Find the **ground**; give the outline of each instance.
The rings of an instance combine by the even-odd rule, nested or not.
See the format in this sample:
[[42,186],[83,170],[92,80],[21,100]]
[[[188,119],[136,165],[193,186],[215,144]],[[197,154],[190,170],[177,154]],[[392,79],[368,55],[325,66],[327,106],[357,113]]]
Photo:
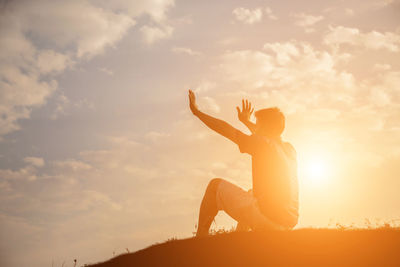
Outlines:
[[88,266],[95,267],[155,266],[400,266],[400,228],[381,228],[379,229],[354,229],[350,230],[342,229],[300,229],[291,231],[237,232],[218,234],[202,238],[191,238],[179,240],[171,240],[161,244],[157,244],[136,252],[120,255],[105,262]]

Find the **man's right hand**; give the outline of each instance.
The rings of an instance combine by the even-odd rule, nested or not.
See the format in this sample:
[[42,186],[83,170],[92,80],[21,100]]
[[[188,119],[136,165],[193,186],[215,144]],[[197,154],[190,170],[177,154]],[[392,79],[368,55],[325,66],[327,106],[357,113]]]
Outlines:
[[195,95],[193,91],[189,89],[189,105],[190,109],[194,115],[197,115],[199,111],[198,107],[196,103],[196,100]]
[[239,107],[240,106],[235,107],[237,108],[238,115],[238,119],[243,123],[249,122],[250,120],[250,118],[254,110],[254,108],[252,108],[251,103],[246,99],[247,100],[242,99],[242,112]]

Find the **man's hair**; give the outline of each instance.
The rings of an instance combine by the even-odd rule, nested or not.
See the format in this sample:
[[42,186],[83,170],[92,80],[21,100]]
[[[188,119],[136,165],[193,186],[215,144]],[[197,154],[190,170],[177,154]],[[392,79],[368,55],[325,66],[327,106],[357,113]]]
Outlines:
[[280,136],[282,133],[285,127],[285,119],[284,115],[280,110],[280,109],[276,107],[271,107],[273,108],[268,108],[259,110],[254,113],[256,114],[254,114],[257,119],[257,123],[259,123],[261,127],[262,132],[276,136]]

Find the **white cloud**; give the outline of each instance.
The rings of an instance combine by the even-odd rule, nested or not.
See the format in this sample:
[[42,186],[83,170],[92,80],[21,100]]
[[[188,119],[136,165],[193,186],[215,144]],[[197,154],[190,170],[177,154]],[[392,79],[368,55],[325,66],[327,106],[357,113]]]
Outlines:
[[25,157],[24,160],[27,164],[28,163],[33,166],[39,167],[43,167],[45,163],[43,158],[37,157]]
[[160,40],[170,38],[173,32],[173,28],[169,26],[160,27],[156,26],[149,26],[145,25],[140,28],[141,34],[142,32],[144,42],[150,45]]
[[[330,130],[329,137],[323,142],[328,143],[329,138],[338,138],[342,135],[333,129],[346,129],[346,138],[352,136],[354,140],[345,145],[348,151],[352,151],[348,156],[348,160],[353,159],[359,163],[366,164],[374,164],[382,161],[373,161],[379,158],[385,159],[387,151],[392,151],[396,137],[379,147],[379,151],[372,151],[368,149],[374,145],[372,139],[392,133],[392,129],[398,129],[398,115],[400,111],[400,95],[397,89],[400,82],[400,72],[395,70],[387,64],[379,65],[373,68],[383,70],[362,79],[354,75],[341,64],[344,58],[348,61],[353,59],[339,49],[330,52],[318,49],[308,43],[295,41],[264,44],[264,50],[249,50],[227,51],[221,58],[219,75],[224,78],[218,81],[219,87],[224,88],[236,87],[238,89],[227,91],[226,96],[243,96],[246,91],[246,98],[257,100],[253,104],[261,103],[279,106],[285,113],[298,119],[307,118],[305,124],[311,129],[317,125],[317,132],[324,124]],[[358,147],[361,142],[365,145],[365,157],[360,156],[362,148]]]
[[36,166],[35,166],[30,163],[28,163],[28,165],[24,167],[17,170],[5,169],[0,169],[0,176],[2,179],[2,181],[14,181],[18,180],[33,181],[37,179],[37,170]]
[[73,65],[97,55],[103,53],[106,48],[114,46],[136,23],[135,18],[147,13],[158,24],[158,28],[152,28],[145,25],[146,39],[149,43],[171,36],[173,29],[169,26],[163,26],[166,16],[166,10],[175,4],[173,0],[157,1],[88,1],[62,1],[41,0],[37,1],[8,1],[3,5],[0,20],[0,25],[8,25],[0,30],[0,139],[6,134],[19,129],[19,120],[29,118],[32,110],[45,104],[57,88],[56,75]]
[[237,51],[227,52],[222,55],[222,62],[220,67],[222,67],[227,76],[228,79],[232,79],[235,81],[245,82],[249,84],[249,89],[256,87],[259,83],[260,79],[264,80],[272,70],[273,66],[272,60],[270,56],[264,53],[258,51],[246,50],[241,50]]
[[354,14],[354,10],[350,8],[345,8],[345,14],[349,16],[353,16]]
[[175,5],[175,0],[137,0],[133,1],[117,0],[112,1],[104,0],[96,0],[92,2],[97,4],[104,8],[113,10],[114,12],[118,13],[122,12],[127,14],[133,17],[137,17],[143,14],[147,14],[151,16],[152,19],[161,24],[166,18],[168,9]]
[[295,43],[288,42],[286,43],[269,43],[265,44],[263,48],[268,51],[269,50],[273,51],[276,55],[276,57],[278,64],[283,65],[287,63],[300,54],[300,52],[298,48]]
[[57,97],[56,102],[56,107],[55,111],[51,114],[51,119],[55,120],[55,119],[59,118],[60,115],[64,115],[67,113],[66,111],[68,107],[69,105],[70,107],[70,100],[63,94],[61,94]]
[[198,105],[201,105],[201,108],[204,108],[205,111],[215,113],[219,113],[220,111],[220,107],[216,102],[214,98],[206,96],[200,98]]
[[359,29],[355,28],[351,28],[342,26],[335,26],[337,27],[330,26],[329,31],[324,37],[324,42],[329,45],[338,47],[345,44],[354,46],[363,47],[367,49],[371,49],[375,50],[384,49],[393,52],[398,52],[400,45],[400,35],[392,32],[387,32],[383,33],[375,31],[373,31],[366,33],[362,33]]
[[197,56],[201,55],[201,53],[197,51],[195,51],[189,48],[185,47],[173,47],[172,50],[174,53],[181,54],[186,54],[192,56]]
[[267,6],[264,10],[265,13],[268,18],[272,20],[277,20],[278,18],[272,11],[272,9],[268,7]]
[[20,119],[30,118],[31,108],[41,106],[56,88],[57,84],[54,80],[49,82],[40,81],[40,75],[33,72],[24,72],[18,67],[10,65],[2,65],[0,62],[0,91],[2,96],[0,99],[0,136],[19,129],[17,122]]
[[59,91],[57,96],[53,98],[53,103],[55,104],[55,108],[53,112],[49,115],[52,120],[55,120],[61,117],[61,116],[65,116],[72,113],[74,111],[78,111],[84,109],[90,110],[94,110],[96,108],[95,107],[94,103],[84,98],[73,101],[72,101],[61,91]]
[[386,71],[391,69],[391,65],[389,64],[380,64],[378,63],[374,65],[374,69],[380,71]]
[[108,75],[113,76],[114,74],[115,73],[111,70],[105,67],[101,67],[103,68],[99,68],[100,71]]
[[158,141],[160,139],[170,136],[170,134],[169,134],[155,131],[151,131],[149,132],[144,136],[148,139],[154,142]]
[[207,81],[203,81],[192,91],[196,92],[194,93],[207,92],[216,88],[216,83],[214,82]]
[[[64,1],[58,2],[47,0],[34,1],[36,2],[25,1],[25,3],[15,4],[11,12],[15,12],[23,26],[23,30],[32,32],[32,35],[48,42],[53,48],[64,49],[70,46],[74,47],[72,52],[78,57],[92,56],[103,52],[104,48],[113,44],[120,40],[129,28],[136,23],[130,16],[123,13],[115,13],[110,10],[100,8],[86,1]],[[44,12],[47,16],[41,16]],[[41,19],[36,18],[41,17]]]
[[299,26],[303,28],[304,28],[305,32],[308,33],[314,32],[315,30],[312,26],[316,24],[318,22],[324,19],[324,17],[322,16],[316,16],[303,13],[298,13],[293,15],[297,20],[295,21],[295,25]]
[[67,55],[55,52],[56,51],[50,50],[43,50],[38,53],[37,60],[37,67],[40,73],[45,74],[53,72],[58,72],[62,71],[66,68],[72,63],[71,58]]
[[261,8],[251,9],[247,9],[242,7],[238,7],[233,10],[232,13],[238,21],[240,21],[246,24],[253,24],[261,21],[262,17],[262,10]]
[[[340,59],[340,56],[333,55],[328,52],[314,49],[310,44],[302,42],[292,41],[291,42],[273,43],[264,44],[264,51],[250,50],[243,50],[226,52],[222,57],[222,62],[220,66],[223,72],[220,76],[225,76],[247,90],[260,90],[258,97],[263,98],[263,93],[268,92],[266,98],[280,106],[291,112],[302,109],[311,103],[319,103],[336,101],[348,103],[353,96],[348,92],[354,89],[354,77],[349,73],[345,71],[338,71],[335,66]],[[311,97],[302,97],[306,95]],[[302,92],[298,95],[299,90]]]
[[83,171],[92,169],[92,166],[84,162],[78,160],[72,159],[66,159],[68,160],[56,161],[53,163],[56,165],[60,172],[64,173],[68,170],[73,171]]
[[394,3],[396,1],[394,0],[375,0],[373,4],[375,7],[382,8],[386,7]]

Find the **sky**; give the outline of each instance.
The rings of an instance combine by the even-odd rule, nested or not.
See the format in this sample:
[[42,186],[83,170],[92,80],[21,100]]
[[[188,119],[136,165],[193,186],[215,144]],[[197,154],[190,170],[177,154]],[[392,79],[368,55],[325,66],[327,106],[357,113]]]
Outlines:
[[[224,178],[246,189],[251,189],[251,157],[240,153],[236,145],[208,129],[189,112],[187,94],[189,87],[196,93],[200,110],[224,120],[244,132],[250,133],[237,119],[236,107],[243,98],[249,99],[256,109],[277,106],[286,114],[286,127],[283,137],[297,149],[300,193],[300,217],[298,227],[334,227],[338,224],[360,226],[398,224],[400,217],[400,16],[400,2],[395,0],[220,1],[140,0],[95,1],[21,0],[0,2],[0,266],[9,266],[73,266],[73,258],[81,265],[101,261],[125,252],[137,250],[173,237],[184,238],[193,236],[201,199],[209,179],[216,177]],[[211,227],[230,229],[236,223],[222,212]]]

